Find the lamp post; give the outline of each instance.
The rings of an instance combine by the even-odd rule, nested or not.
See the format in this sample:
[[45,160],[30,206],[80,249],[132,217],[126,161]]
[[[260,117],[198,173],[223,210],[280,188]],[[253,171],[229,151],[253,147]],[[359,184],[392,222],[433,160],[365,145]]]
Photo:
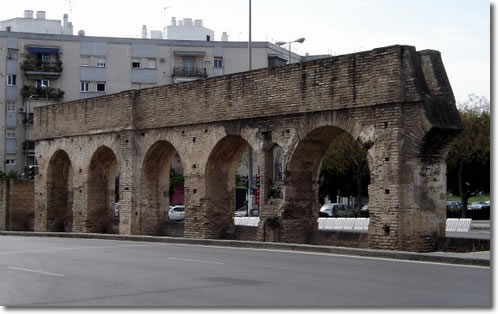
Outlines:
[[253,70],[252,69],[252,34],[251,15],[251,0],[249,0],[249,37],[248,41],[249,63],[249,71]]
[[24,149],[25,157],[24,155],[25,161],[25,175],[28,171],[28,152],[29,148],[27,143],[29,135],[29,117],[30,105],[31,99],[37,94],[32,94],[34,95],[30,95],[26,104],[25,117],[25,124],[24,122],[25,130],[25,134]]
[[[247,207],[247,214],[249,218],[253,204],[253,200],[252,183],[253,182],[252,177],[253,168],[252,151],[252,147],[249,146],[248,153],[249,151],[248,162],[248,169],[249,173],[248,178],[248,183],[247,200],[248,198]],[[248,44],[249,66],[249,71],[253,70],[252,69],[252,20],[252,12],[251,0],[249,0],[249,31]]]
[[298,43],[303,43],[305,40],[304,36],[293,41],[288,42],[280,41],[275,42],[275,45],[280,46],[287,44],[289,45],[289,65],[291,62],[291,44],[295,42]]

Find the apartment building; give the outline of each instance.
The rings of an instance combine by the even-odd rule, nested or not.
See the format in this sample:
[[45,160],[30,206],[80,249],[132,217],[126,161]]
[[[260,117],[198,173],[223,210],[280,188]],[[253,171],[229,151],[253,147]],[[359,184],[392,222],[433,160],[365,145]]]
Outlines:
[[[30,12],[25,13],[25,17],[0,22],[0,128],[0,171],[8,172],[13,170],[22,173],[26,166],[36,164],[33,136],[33,107],[91,97],[128,90],[175,83],[244,71],[248,71],[248,42],[229,42],[225,33],[223,41],[212,41],[214,35],[204,36],[204,40],[156,39],[140,38],[118,38],[85,36],[84,31],[79,31],[77,36],[72,35],[72,27],[65,14],[63,22],[58,21],[60,28],[56,27],[52,20],[45,20],[45,12],[35,19]],[[279,65],[287,62],[290,51],[268,42],[252,42],[252,59],[253,69]],[[202,26],[201,22],[192,23],[189,18],[182,23],[178,23],[174,28],[175,34],[182,34],[181,26]],[[292,52],[292,62],[299,62],[302,57]],[[24,25],[23,21],[28,24],[36,24],[34,30]],[[43,27],[44,22],[50,21],[51,28]]]

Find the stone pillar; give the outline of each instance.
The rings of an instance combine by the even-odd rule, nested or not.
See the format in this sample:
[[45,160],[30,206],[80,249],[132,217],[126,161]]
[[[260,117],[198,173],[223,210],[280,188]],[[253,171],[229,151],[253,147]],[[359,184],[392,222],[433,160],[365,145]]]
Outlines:
[[283,202],[282,195],[276,195],[277,193],[270,191],[277,186],[275,186],[273,180],[273,149],[275,144],[271,142],[271,139],[268,134],[264,141],[263,148],[258,155],[257,162],[260,168],[260,208],[259,212],[260,220],[256,237],[258,241],[269,242],[279,242],[281,237],[280,214],[279,212]]
[[72,210],[73,212],[73,221],[72,232],[79,233],[84,233],[88,232],[88,209],[87,200],[88,196],[87,173],[81,169],[81,165],[79,165],[78,169],[74,169],[73,190],[72,188],[73,200]]
[[39,175],[35,177],[35,185],[34,192],[35,202],[34,225],[34,232],[47,232],[47,201],[48,203],[47,193],[48,167],[43,167],[44,163],[39,162],[43,159],[38,157],[39,163]]
[[[184,168],[184,200],[185,208],[184,231],[184,238],[206,238],[204,227],[206,206],[207,199],[201,197],[206,194],[204,188],[206,185],[205,180],[205,176],[200,173],[193,170],[196,170],[188,166]],[[185,165],[190,165],[189,160],[186,160]]]
[[399,106],[390,106],[382,109],[378,116],[375,127],[375,133],[374,146],[368,152],[368,158],[370,173],[370,184],[368,188],[370,221],[368,232],[368,239],[370,248],[400,250],[404,249],[402,241],[404,231],[401,225],[400,218],[404,210],[401,205],[404,190],[400,189],[399,182],[400,178],[406,174],[402,172],[400,149],[401,142],[399,121],[400,113]]
[[120,164],[118,166],[120,178],[119,183],[120,208],[119,217],[119,234],[125,234],[127,235],[132,233],[132,220],[132,216],[138,216],[137,208],[138,209],[137,195],[139,188],[138,178],[133,174],[137,173],[136,160],[136,153],[134,149],[135,136],[133,131],[122,131],[120,134],[120,155],[118,158]]

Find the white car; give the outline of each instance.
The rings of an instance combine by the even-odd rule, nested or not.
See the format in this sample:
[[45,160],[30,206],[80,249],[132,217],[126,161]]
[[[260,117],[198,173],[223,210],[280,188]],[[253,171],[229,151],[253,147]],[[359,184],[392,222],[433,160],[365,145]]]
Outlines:
[[347,217],[348,213],[352,211],[352,210],[351,206],[345,204],[339,203],[328,203],[330,204],[325,204],[320,208],[319,215],[321,217]]
[[237,217],[246,217],[248,216],[247,211],[247,206],[243,206],[241,207],[235,211],[235,212],[234,216]]
[[176,205],[174,206],[170,206],[169,208],[168,215],[168,219],[171,221],[182,221],[184,220],[185,210],[185,206],[183,205]]

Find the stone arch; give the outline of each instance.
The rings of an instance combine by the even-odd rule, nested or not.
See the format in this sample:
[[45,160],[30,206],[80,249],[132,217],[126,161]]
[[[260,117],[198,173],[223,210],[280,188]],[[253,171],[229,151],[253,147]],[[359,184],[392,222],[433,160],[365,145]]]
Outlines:
[[[171,202],[170,177],[173,166],[177,161],[175,158],[180,156],[172,144],[166,141],[158,141],[150,147],[145,155],[142,167],[141,176],[140,211],[136,227],[131,226],[135,233],[155,235],[164,233],[164,222],[168,220],[168,208]],[[181,167],[181,172],[183,173],[182,159],[180,157],[178,167]]]
[[119,193],[117,187],[119,184],[119,170],[117,158],[113,151],[108,146],[100,146],[93,154],[89,164],[88,175],[87,215],[87,231],[93,233],[119,233],[119,217],[115,217],[114,206],[118,198],[117,193]]
[[49,161],[47,173],[47,231],[52,232],[71,232],[73,223],[73,214],[72,210],[73,200],[72,186],[73,176],[73,170],[71,161],[67,153],[63,150],[60,149],[55,151]]
[[[321,164],[326,153],[329,148],[340,135],[346,133],[351,135],[348,131],[336,126],[330,125],[322,125],[310,131],[298,140],[292,150],[286,155],[284,166],[284,185],[283,194],[284,204],[281,210],[282,227],[284,230],[282,234],[282,241],[287,242],[296,242],[305,243],[310,242],[314,231],[317,228],[316,223],[318,216],[320,206],[318,194],[319,190],[319,179]],[[370,158],[367,158],[367,162],[370,163]]]
[[204,227],[205,237],[210,238],[223,238],[233,227],[233,215],[235,208],[235,193],[236,189],[235,178],[237,165],[243,153],[250,145],[245,139],[237,135],[228,135],[221,139],[212,150],[210,154],[206,165],[205,180],[206,184],[205,189],[206,193],[205,206],[206,208],[204,213],[205,219]]

